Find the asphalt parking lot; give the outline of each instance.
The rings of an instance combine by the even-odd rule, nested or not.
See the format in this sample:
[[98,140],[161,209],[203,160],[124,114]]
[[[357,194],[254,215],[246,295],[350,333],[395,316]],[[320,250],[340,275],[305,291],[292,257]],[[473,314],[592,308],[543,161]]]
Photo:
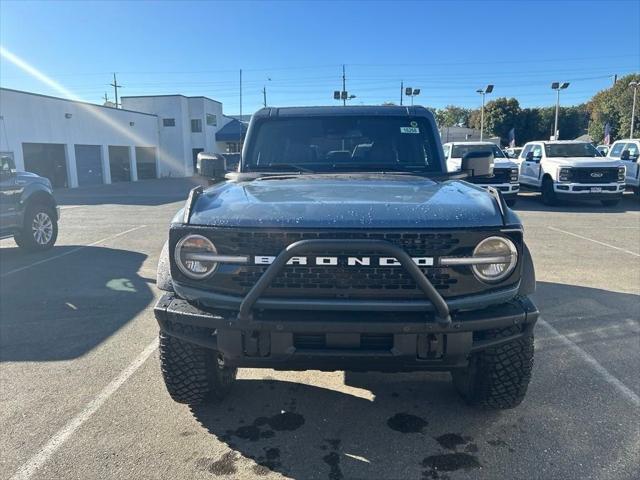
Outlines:
[[62,211],[59,240],[53,251],[30,255],[20,252],[11,239],[0,241],[0,478],[25,479],[150,478],[175,479],[248,478],[357,479],[537,478],[637,479],[640,449],[640,202],[629,193],[617,208],[605,208],[596,203],[545,208],[534,193],[522,195],[516,208],[525,225],[527,239],[536,263],[538,289],[535,298],[543,318],[536,327],[536,365],[528,396],[519,408],[501,413],[470,409],[458,398],[446,374],[410,374],[287,372],[242,369],[233,393],[220,404],[191,410],[170,400],[162,382],[156,346],[157,328],[151,309],[159,294],[155,287],[155,267],[171,219],[194,182],[187,179],[173,179],[57,192]]

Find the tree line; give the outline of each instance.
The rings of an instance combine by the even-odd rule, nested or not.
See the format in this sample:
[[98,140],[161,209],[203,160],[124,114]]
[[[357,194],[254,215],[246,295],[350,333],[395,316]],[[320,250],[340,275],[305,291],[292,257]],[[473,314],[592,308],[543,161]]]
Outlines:
[[[633,74],[621,78],[611,87],[596,94],[588,102],[568,107],[560,107],[558,126],[560,133],[560,139],[573,139],[588,133],[596,143],[603,143],[605,126],[609,124],[611,142],[620,138],[628,138],[630,132],[633,89],[629,88],[629,81],[640,81],[640,74]],[[544,107],[522,108],[517,99],[501,97],[486,103],[484,114],[484,128],[487,136],[499,136],[503,145],[508,145],[510,129],[515,129],[515,136],[518,146],[529,141],[547,139],[553,135],[555,116],[555,106]],[[432,109],[440,127],[460,126],[480,129],[481,117],[481,109],[469,109],[453,105],[449,105],[441,109]],[[640,98],[637,105],[634,132],[640,132]]]

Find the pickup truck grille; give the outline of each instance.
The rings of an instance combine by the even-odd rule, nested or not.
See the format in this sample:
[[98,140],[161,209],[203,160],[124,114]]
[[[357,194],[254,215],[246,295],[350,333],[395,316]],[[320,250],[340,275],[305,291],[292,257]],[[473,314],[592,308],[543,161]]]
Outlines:
[[[571,168],[571,182],[577,183],[596,184],[617,182],[618,176],[618,168]],[[592,176],[593,173],[596,176]]]
[[511,169],[509,168],[494,168],[494,173],[492,177],[479,177],[473,179],[473,183],[480,184],[493,184],[510,183]]
[[[318,266],[311,262],[307,265],[287,265],[265,291],[264,296],[280,298],[344,298],[421,299],[425,296],[404,268],[397,266],[380,266],[375,259],[381,256],[375,251],[325,252],[318,251],[308,254],[309,259],[320,256],[332,256],[341,258],[337,266]],[[326,231],[293,230],[272,230],[254,231],[244,228],[217,228],[197,227],[190,230],[209,237],[215,245],[219,254],[256,256],[276,256],[291,244],[303,239],[368,239],[385,240],[401,248],[412,257],[470,256],[474,248],[484,238],[497,233],[492,231],[467,230],[461,231],[452,230],[439,232],[420,230],[399,232],[389,231],[330,230]],[[202,281],[196,281],[181,277],[177,269],[171,270],[178,282],[226,294],[244,296],[265,272],[269,265],[245,264],[221,264],[213,275]],[[430,266],[420,268],[437,290],[446,298],[451,298],[503,288],[518,281],[519,275],[518,269],[501,285],[488,285],[477,280],[468,267],[444,267]],[[372,258],[371,265],[348,266],[345,260],[347,256]],[[508,234],[517,245],[521,245],[521,233],[513,232]],[[173,243],[183,233],[175,232]]]

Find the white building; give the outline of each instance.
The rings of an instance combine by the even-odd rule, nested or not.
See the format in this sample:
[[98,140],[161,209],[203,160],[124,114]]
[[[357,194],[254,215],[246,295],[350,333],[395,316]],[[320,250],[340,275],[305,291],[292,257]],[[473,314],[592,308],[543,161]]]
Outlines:
[[[82,186],[172,176],[189,176],[193,174],[194,159],[200,151],[223,153],[236,150],[240,139],[240,133],[234,135],[234,120],[222,114],[222,104],[205,97],[186,97],[181,95],[125,97],[121,100],[124,108],[119,109],[21,91],[0,88],[0,152],[13,158],[18,170],[27,170],[50,178],[55,188]],[[228,123],[228,127],[219,137],[224,140],[218,142],[215,134]]]
[[[216,133],[233,119],[223,115],[223,108],[220,102],[201,96],[189,97],[182,95],[161,95],[159,96],[126,96],[121,98],[123,108],[136,111],[150,113],[158,116],[160,128],[160,158],[162,166],[171,166],[168,170],[160,172],[161,176],[187,176],[193,174],[198,152],[225,153],[229,150],[225,142],[216,142]],[[192,161],[181,161],[188,158]]]

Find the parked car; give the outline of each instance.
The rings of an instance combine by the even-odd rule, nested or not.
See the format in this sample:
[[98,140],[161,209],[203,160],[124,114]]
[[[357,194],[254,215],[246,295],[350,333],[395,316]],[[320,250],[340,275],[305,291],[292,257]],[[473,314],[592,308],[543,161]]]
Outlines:
[[601,155],[606,157],[608,153],[609,149],[609,146],[607,145],[598,145],[596,148],[597,150]]
[[640,195],[640,171],[639,164],[640,140],[636,139],[625,139],[614,142],[607,156],[612,159],[621,161],[626,166],[626,173],[625,180],[628,187],[632,188],[635,193]]
[[58,231],[59,210],[54,199],[51,183],[48,179],[29,172],[17,172],[12,158],[3,154],[0,158],[0,238],[13,237],[18,246],[28,251],[38,251],[50,249],[56,242]]
[[545,204],[554,205],[560,200],[600,200],[604,206],[614,206],[621,200],[625,187],[625,167],[621,161],[602,157],[591,143],[578,141],[537,141],[526,143],[518,160],[520,164],[520,185],[539,190],[542,194],[542,200]]
[[502,192],[506,202],[509,206],[514,206],[516,202],[519,190],[518,169],[518,165],[507,158],[503,151],[496,144],[489,142],[450,142],[443,145],[448,172],[460,171],[462,158],[469,152],[484,152],[492,154],[494,158],[494,174],[490,177],[480,178],[480,177],[473,179],[473,183],[483,186],[491,186]]
[[[467,403],[494,408],[513,408],[524,399],[533,366],[533,328],[539,313],[529,297],[535,291],[535,276],[521,221],[499,194],[458,179],[448,173],[433,114],[423,107],[339,107],[262,108],[250,122],[239,171],[225,182],[209,188],[196,187],[171,223],[158,268],[157,286],[165,292],[154,308],[159,327],[161,368],[167,390],[175,401],[193,405],[220,399],[229,393],[238,367],[290,370],[451,371],[455,386]],[[463,171],[485,176],[492,172],[492,155],[473,151],[462,160]]]

